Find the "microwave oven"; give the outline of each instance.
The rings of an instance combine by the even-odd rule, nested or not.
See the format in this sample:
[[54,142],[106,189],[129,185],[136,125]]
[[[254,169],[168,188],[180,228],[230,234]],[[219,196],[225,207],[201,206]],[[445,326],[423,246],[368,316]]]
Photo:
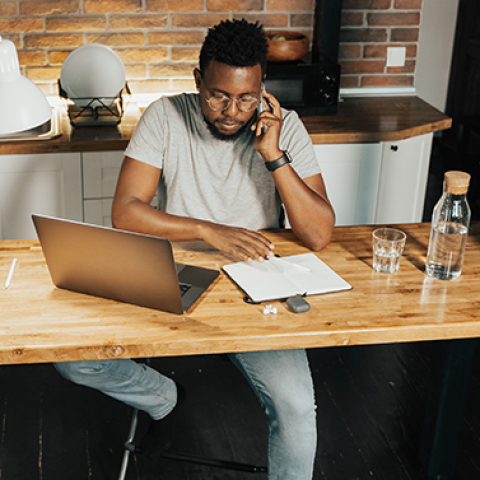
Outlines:
[[265,86],[267,91],[273,94],[284,108],[296,111],[300,116],[323,115],[335,114],[337,110],[340,74],[340,66],[321,56],[317,63],[302,62],[268,63],[267,66]]

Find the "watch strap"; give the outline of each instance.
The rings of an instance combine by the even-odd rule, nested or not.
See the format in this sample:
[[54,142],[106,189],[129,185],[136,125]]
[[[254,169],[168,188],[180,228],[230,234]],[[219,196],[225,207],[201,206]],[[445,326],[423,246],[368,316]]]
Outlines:
[[279,158],[276,160],[269,162],[265,162],[266,168],[271,172],[275,171],[276,170],[284,165],[292,162],[292,160],[288,152],[289,151],[284,151],[284,155],[283,155]]

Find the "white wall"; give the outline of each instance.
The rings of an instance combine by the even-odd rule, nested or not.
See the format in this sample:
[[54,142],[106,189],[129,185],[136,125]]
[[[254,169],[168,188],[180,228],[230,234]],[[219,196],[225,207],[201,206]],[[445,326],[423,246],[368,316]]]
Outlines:
[[416,95],[443,112],[445,108],[449,77],[457,14],[459,0],[423,0],[422,16],[415,79]]

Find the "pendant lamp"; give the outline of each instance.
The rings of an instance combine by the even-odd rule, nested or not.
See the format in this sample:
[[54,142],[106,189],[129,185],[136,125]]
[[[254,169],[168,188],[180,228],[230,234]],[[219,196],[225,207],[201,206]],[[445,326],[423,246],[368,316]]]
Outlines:
[[32,129],[45,123],[51,119],[52,115],[52,109],[47,99],[39,87],[30,80],[20,74],[20,70],[17,51],[14,44],[10,41],[0,37],[0,135],[6,135]]

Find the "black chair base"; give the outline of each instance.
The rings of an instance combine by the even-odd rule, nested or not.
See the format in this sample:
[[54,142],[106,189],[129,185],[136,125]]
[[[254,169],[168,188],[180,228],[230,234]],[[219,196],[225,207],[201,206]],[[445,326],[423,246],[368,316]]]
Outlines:
[[[237,462],[206,458],[204,457],[198,457],[181,453],[170,452],[166,452],[160,456],[172,460],[173,460],[191,463],[208,466],[216,467],[238,471],[241,471],[251,473],[268,473],[267,467],[251,465]],[[127,442],[129,443],[125,443],[125,449],[135,454],[135,444]]]
[[[162,455],[162,458],[167,458],[173,460],[226,469],[251,473],[268,473],[268,468],[264,466],[258,466],[229,461],[192,456],[179,453],[167,452]],[[138,410],[134,409],[127,441],[125,443],[125,449],[122,461],[121,468],[118,480],[125,480],[129,461],[130,454],[135,452],[134,438],[138,422]],[[228,359],[225,355],[212,355],[207,356],[216,359]],[[150,358],[145,358],[145,364],[150,365]]]
[[[229,461],[199,457],[172,452],[167,452],[162,455],[162,458],[167,458],[173,460],[226,469],[251,473],[268,473],[268,468],[264,466],[258,466]],[[134,409],[128,437],[127,441],[125,443],[125,449],[119,476],[119,480],[125,480],[129,461],[130,454],[135,452],[135,444],[133,443],[138,422],[138,410]]]

